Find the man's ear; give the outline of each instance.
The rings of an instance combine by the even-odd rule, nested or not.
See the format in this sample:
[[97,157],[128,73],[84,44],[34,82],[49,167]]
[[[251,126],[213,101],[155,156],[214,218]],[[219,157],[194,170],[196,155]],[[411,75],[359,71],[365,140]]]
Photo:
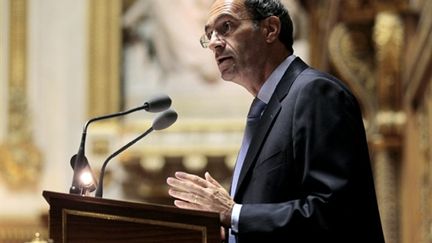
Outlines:
[[281,23],[279,17],[275,16],[270,16],[263,20],[262,25],[263,23],[263,34],[265,39],[267,43],[271,43],[278,39],[281,27]]

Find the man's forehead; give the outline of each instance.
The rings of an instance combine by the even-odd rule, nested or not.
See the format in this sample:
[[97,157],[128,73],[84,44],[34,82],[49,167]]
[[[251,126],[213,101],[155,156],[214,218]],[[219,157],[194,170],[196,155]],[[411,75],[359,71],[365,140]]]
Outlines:
[[232,15],[239,18],[246,14],[246,10],[244,2],[244,0],[216,0],[212,5],[210,11],[207,24],[212,22],[220,16],[223,15]]

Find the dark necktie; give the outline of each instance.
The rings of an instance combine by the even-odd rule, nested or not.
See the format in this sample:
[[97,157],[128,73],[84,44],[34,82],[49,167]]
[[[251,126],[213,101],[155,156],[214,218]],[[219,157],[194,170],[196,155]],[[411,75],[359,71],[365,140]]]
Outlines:
[[[242,143],[237,159],[234,171],[233,176],[231,187],[231,197],[235,198],[234,197],[241,169],[250,144],[250,142],[263,112],[267,104],[257,98],[255,98],[252,103],[247,117],[247,123],[246,125]],[[235,238],[230,229],[229,234],[229,243],[237,243]]]
[[251,139],[254,133],[256,127],[267,104],[257,98],[255,98],[252,103],[247,117],[247,122],[242,143],[237,159],[233,175],[232,183],[231,188],[231,195],[233,198],[237,187],[237,184],[242,166],[250,144]]

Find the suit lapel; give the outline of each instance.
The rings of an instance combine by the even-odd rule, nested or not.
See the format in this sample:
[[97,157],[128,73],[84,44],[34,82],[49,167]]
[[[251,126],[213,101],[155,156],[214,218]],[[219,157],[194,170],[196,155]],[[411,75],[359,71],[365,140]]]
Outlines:
[[279,114],[281,107],[281,102],[287,95],[292,84],[301,72],[308,67],[301,59],[297,57],[293,61],[287,69],[284,74],[269,102],[259,123],[253,136],[247,153],[244,160],[243,166],[240,173],[236,190],[235,195],[236,196],[242,187],[242,183],[252,167],[255,164],[258,151],[260,151],[263,143],[274,122]]

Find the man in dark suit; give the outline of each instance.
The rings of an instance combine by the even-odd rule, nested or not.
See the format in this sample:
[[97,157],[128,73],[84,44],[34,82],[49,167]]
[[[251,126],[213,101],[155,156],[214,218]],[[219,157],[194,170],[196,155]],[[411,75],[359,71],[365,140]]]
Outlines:
[[169,194],[175,198],[175,205],[182,208],[219,212],[222,226],[229,229],[229,242],[330,242],[334,243],[351,242],[374,243],[384,242],[376,198],[366,138],[359,106],[355,98],[344,84],[332,76],[310,68],[299,58],[293,55],[292,44],[292,23],[288,13],[279,0],[216,0],[212,6],[201,43],[212,50],[223,79],[232,81],[246,88],[255,98],[249,114],[242,146],[236,163],[230,195],[208,172],[202,177],[181,172],[167,179]]

